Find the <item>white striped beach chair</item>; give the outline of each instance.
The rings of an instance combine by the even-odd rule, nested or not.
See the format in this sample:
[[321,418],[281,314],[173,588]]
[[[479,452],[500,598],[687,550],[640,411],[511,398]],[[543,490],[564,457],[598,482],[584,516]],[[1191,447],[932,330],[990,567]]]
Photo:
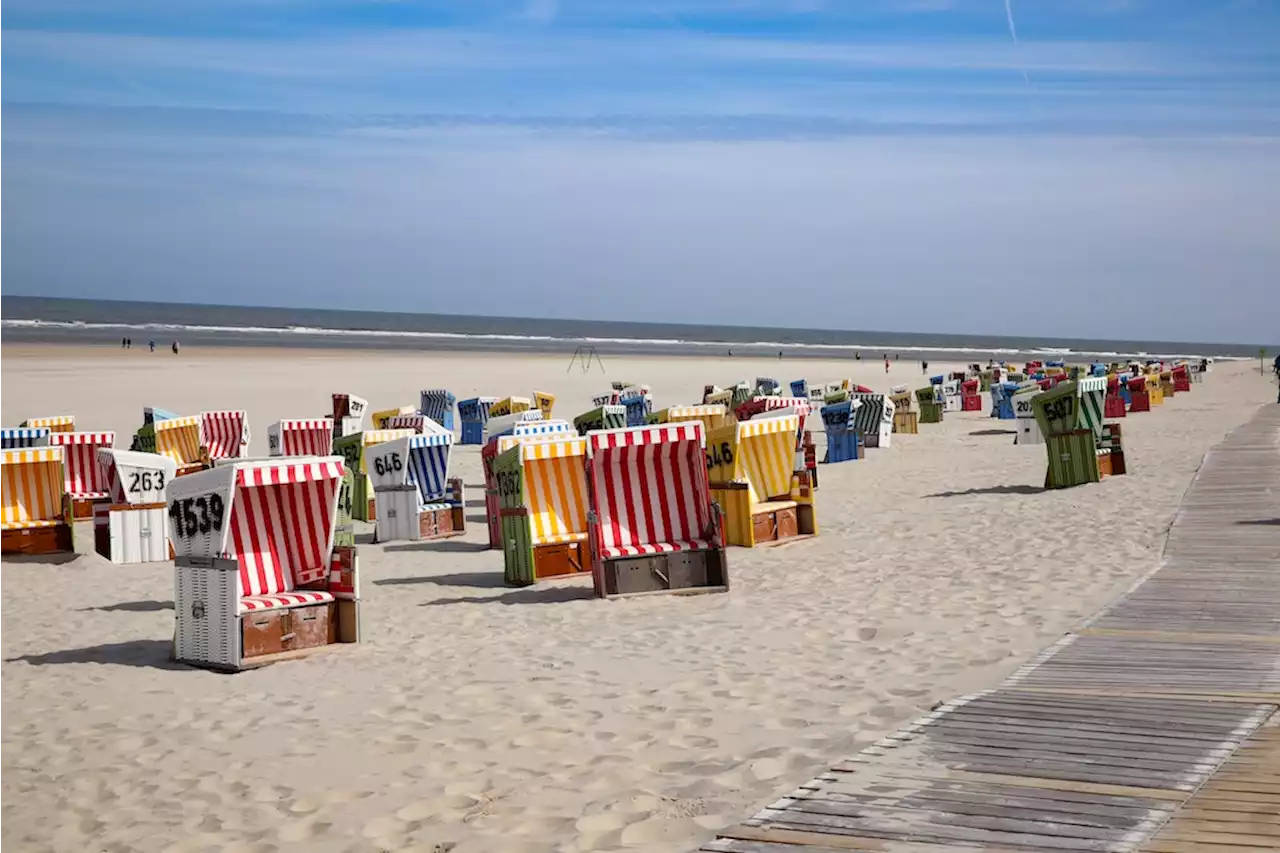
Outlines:
[[339,456],[234,462],[176,479],[169,486],[169,530],[175,553],[175,659],[200,666],[235,671],[309,653],[335,642],[359,642],[358,560],[354,548],[335,548],[333,542],[344,466]]
[[728,591],[728,578],[720,513],[711,500],[706,471],[704,428],[700,421],[588,432],[588,459],[589,527],[593,576],[596,594],[603,597],[660,592]]

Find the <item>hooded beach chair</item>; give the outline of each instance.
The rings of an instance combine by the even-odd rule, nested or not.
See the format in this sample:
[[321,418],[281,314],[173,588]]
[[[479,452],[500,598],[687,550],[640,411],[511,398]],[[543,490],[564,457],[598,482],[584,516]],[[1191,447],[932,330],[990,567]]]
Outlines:
[[1028,445],[1041,445],[1045,444],[1045,438],[1035,414],[1033,399],[1043,392],[1038,385],[1033,387],[1021,388],[1012,395],[1011,404],[1015,412],[1016,431],[1014,444],[1019,446]]
[[551,419],[552,413],[556,399],[555,395],[548,392],[544,392],[535,390],[533,393],[533,407],[542,413],[544,419]]
[[875,393],[853,392],[851,398],[861,401],[863,405],[854,411],[854,427],[862,436],[863,446],[869,448],[887,448],[891,446],[891,437],[895,410],[892,400],[885,394]]
[[70,499],[65,492],[65,448],[60,446],[0,450],[0,475],[3,497],[0,507],[0,553],[42,554],[74,551],[74,530]]
[[1171,370],[1171,375],[1174,392],[1189,392],[1191,389],[1191,381],[1188,366],[1184,363],[1174,366]]
[[976,412],[980,412],[982,408],[980,393],[980,380],[976,378],[972,378],[961,381],[961,411],[966,412],[972,411]]
[[[427,431],[427,423],[430,419],[422,413],[415,413],[411,414],[399,414],[391,416],[385,419],[383,428],[390,429],[405,429],[410,430],[416,434],[422,434]],[[443,428],[442,425],[435,424]]]
[[792,408],[767,412],[752,420],[731,423],[708,433],[706,455],[710,494],[723,510],[724,544],[748,547],[818,533],[814,497],[809,485],[807,472],[795,472],[795,450],[799,419]]
[[465,503],[461,479],[450,479],[449,471],[453,434],[437,426],[438,431],[402,437],[368,447],[365,451],[365,463],[370,482],[378,501],[376,541],[419,540],[450,537],[465,534]]
[[273,457],[304,456],[326,456],[331,454],[334,440],[334,421],[330,418],[314,418],[310,419],[283,419],[268,427],[268,445],[269,455]]
[[344,468],[341,458],[329,456],[238,461],[179,478],[169,484],[169,530],[175,553],[175,659],[198,666],[235,671],[303,655],[334,643],[359,642],[358,560],[354,548],[335,548],[333,541]]
[[107,483],[99,465],[97,452],[99,448],[115,448],[115,433],[110,431],[97,432],[75,432],[53,433],[49,436],[49,445],[65,447],[64,465],[65,491],[71,502],[73,520],[84,520],[94,518],[94,504],[109,498]]
[[452,393],[443,389],[429,389],[420,391],[420,398],[419,411],[439,424],[451,433],[455,428],[455,419],[454,414],[456,399]]
[[1130,399],[1129,412],[1146,412],[1151,410],[1151,403],[1148,388],[1147,379],[1145,375],[1130,376],[1127,382]]
[[1117,374],[1111,374],[1105,377],[1107,382],[1106,393],[1104,401],[1104,417],[1111,419],[1127,417],[1126,403],[1120,391],[1125,385]]
[[581,435],[586,435],[589,431],[622,428],[626,426],[626,408],[615,404],[599,405],[599,406],[574,418],[573,425]]
[[493,418],[530,411],[533,407],[531,398],[512,396],[496,400],[489,406],[489,417]]
[[704,434],[701,422],[685,422],[590,432],[587,437],[588,524],[595,595],[609,597],[659,592],[697,592],[728,591],[728,576],[720,514],[711,499],[707,481]]
[[31,428],[20,427],[0,429],[0,449],[17,449],[35,447],[49,446],[50,431],[47,427]]
[[855,414],[863,405],[862,401],[849,398],[848,392],[842,392],[845,399],[825,405],[820,410],[826,436],[827,452],[825,463],[835,463],[856,460],[862,457],[862,437],[856,427],[854,419]]
[[647,424],[649,415],[652,411],[652,398],[645,387],[633,387],[625,389],[619,393],[618,403],[623,406],[626,411],[626,426],[642,426]]
[[1164,394],[1160,379],[1160,374],[1158,370],[1153,370],[1144,374],[1148,398],[1151,407],[1155,407],[1163,405],[1164,401]]
[[795,453],[795,472],[807,471],[809,475],[809,484],[812,489],[817,489],[818,483],[816,451],[809,428],[813,405],[806,397],[758,396],[739,406],[735,411],[735,416],[738,421],[744,421],[778,412],[794,413],[798,419]]
[[[919,411],[918,416],[918,424],[942,423],[944,416],[944,404],[939,398],[939,386],[932,385],[918,389],[914,392],[916,397]],[[997,392],[993,385],[993,402]]]
[[417,410],[414,406],[406,405],[382,410],[371,413],[370,418],[373,430],[382,430],[392,428],[389,423],[390,419],[400,416],[417,414]]
[[918,434],[919,413],[914,409],[914,395],[909,391],[907,385],[892,387],[889,397],[894,406],[892,432],[906,434]]
[[586,478],[587,438],[562,434],[523,438],[510,437],[510,446],[496,456],[493,466],[499,501],[500,541],[504,556],[504,581],[513,585],[528,585],[547,578],[569,577],[590,571],[591,565],[588,541],[588,492]]
[[246,456],[251,437],[246,412],[234,410],[200,412],[200,444],[209,460],[236,459]]
[[353,519],[373,523],[376,519],[376,505],[375,496],[368,474],[366,451],[371,446],[416,434],[411,430],[365,430],[334,438],[332,454],[343,457],[346,467],[354,474],[351,494]]
[[484,445],[484,438],[485,426],[490,416],[490,410],[493,404],[498,402],[497,398],[489,397],[477,397],[458,402],[458,414],[461,425],[461,439],[459,443],[463,445]]
[[488,526],[490,547],[494,549],[502,548],[501,526],[499,512],[500,505],[496,478],[493,467],[494,461],[498,455],[522,440],[532,440],[553,437],[571,437],[579,434],[574,426],[561,419],[515,422],[510,433],[495,437],[486,443],[481,452],[482,469],[484,473],[486,517]]
[[[137,434],[144,439],[139,447],[135,441],[135,448],[147,452],[155,452],[173,459],[177,466],[177,476],[182,476],[208,467],[208,459],[202,450],[201,437],[201,418],[197,415],[155,421],[146,425]],[[149,448],[144,436],[148,431],[152,434]]]
[[722,404],[703,404],[699,405],[685,405],[671,406],[650,414],[650,423],[672,423],[686,421],[700,421],[703,425],[705,432],[721,427],[729,420],[727,407]]
[[171,560],[167,518],[167,487],[176,477],[177,467],[172,458],[158,454],[99,447],[95,453],[100,480],[106,489],[107,499],[94,507],[94,540],[96,552],[117,565]]
[[525,423],[534,423],[543,421],[542,411],[535,409],[527,409],[519,412],[493,416],[488,419],[484,427],[484,436],[486,445],[490,440],[501,436],[513,434],[517,425]]
[[29,428],[47,428],[51,433],[66,432],[72,432],[75,428],[75,415],[60,415],[58,416],[50,416],[30,418],[20,424],[20,427]]
[[1104,426],[1103,414],[1106,385],[1106,377],[1091,377],[1061,383],[1052,389],[1035,395],[1031,402],[1047,447],[1048,463],[1045,488],[1061,488],[1099,481],[1103,476],[1126,472],[1118,425],[1108,425],[1106,447],[1103,446]]
[[334,423],[334,438],[362,431],[365,427],[364,419],[369,410],[368,401],[352,394],[332,394],[332,408],[331,413]]

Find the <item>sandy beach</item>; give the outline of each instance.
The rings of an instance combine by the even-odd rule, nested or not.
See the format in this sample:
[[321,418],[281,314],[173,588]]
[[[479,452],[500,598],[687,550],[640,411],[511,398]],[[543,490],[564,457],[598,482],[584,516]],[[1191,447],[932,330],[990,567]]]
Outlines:
[[[486,550],[479,447],[456,448],[453,469],[468,484],[468,534],[448,541],[363,546],[361,553],[364,643],[230,677],[170,663],[172,564],[113,566],[92,553],[91,525],[80,525],[74,561],[5,561],[3,569],[3,844],[14,851],[254,851],[684,851],[945,698],[991,685],[1157,565],[1169,521],[1204,452],[1276,395],[1255,362],[1221,362],[1192,392],[1123,422],[1129,474],[1075,489],[1044,492],[1045,448],[1013,446],[1012,422],[959,412],[859,461],[820,469],[819,537],[774,549],[730,549],[730,594],[603,602],[592,597],[588,578],[515,590],[502,586],[502,553]],[[697,401],[704,385],[754,377],[852,379],[878,390],[925,383],[919,362],[843,361],[712,358],[609,357],[585,375],[564,356],[235,349],[171,352],[35,346],[3,347],[3,422],[13,426],[29,416],[75,413],[80,429],[115,429],[124,448],[148,404],[183,413],[226,407],[249,411],[255,453],[266,454],[266,426],[281,418],[323,415],[333,392],[357,393],[377,408],[416,403],[421,388],[448,387],[458,396],[557,393],[557,414],[571,418],[616,379],[650,384],[658,406]],[[958,366],[933,362],[932,374]]]

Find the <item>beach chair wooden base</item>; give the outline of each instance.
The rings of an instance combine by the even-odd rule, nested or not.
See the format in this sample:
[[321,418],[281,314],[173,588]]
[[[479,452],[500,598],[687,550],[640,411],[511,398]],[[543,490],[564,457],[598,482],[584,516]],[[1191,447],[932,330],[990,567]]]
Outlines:
[[1151,410],[1150,394],[1143,392],[1131,391],[1131,402],[1128,410],[1130,413],[1137,412],[1146,412]]
[[168,538],[166,502],[143,504],[103,504],[96,509],[94,519],[95,552],[116,564],[131,564],[151,562],[162,562],[172,559],[172,548]]
[[[176,626],[173,655],[176,661],[211,670],[237,672],[306,656],[339,644],[360,642],[359,599],[350,598],[239,612],[238,585],[239,564],[235,559],[185,557],[174,561],[178,579],[175,607]],[[349,572],[350,588],[359,588],[355,580],[359,560],[353,549],[334,557],[342,562],[344,575]],[[321,582],[294,592],[320,591],[328,584]]]
[[602,560],[601,567],[601,585],[597,587],[597,594],[604,598],[621,597],[659,593],[727,592],[728,588],[727,566],[722,549],[695,550]]
[[[774,543],[817,534],[817,528],[811,489],[807,482],[800,488],[799,501],[784,499],[751,504],[748,484],[739,482],[710,483],[712,497],[720,506],[724,515],[724,542],[728,545],[751,547],[767,543]],[[795,478],[807,478],[806,473],[798,473]]]
[[73,520],[78,521],[93,520],[95,513],[95,508],[106,503],[106,498],[98,498],[72,498],[71,503]]
[[944,418],[944,408],[942,403],[920,403],[920,411],[918,414],[918,423],[925,424],[942,423]]
[[202,463],[193,463],[189,464],[181,464],[177,466],[176,475],[180,477],[209,469],[209,465]]
[[904,434],[918,434],[919,417],[919,413],[914,411],[896,411],[894,415],[893,426],[893,432]]
[[583,541],[565,543],[537,545],[532,548],[533,554],[535,581],[576,577],[590,572],[590,562],[587,543]]
[[465,512],[463,503],[419,509],[417,486],[410,485],[391,489],[385,489],[380,492],[384,517],[378,520],[375,532],[375,542],[383,542],[401,540],[418,541],[452,537],[465,534]]
[[964,412],[982,412],[982,401],[980,396],[976,395],[967,395],[961,397],[961,410]]
[[1098,465],[1100,477],[1114,476],[1126,474],[1125,458],[1123,451],[1112,451],[1099,453],[1098,458]]
[[0,531],[0,554],[15,554],[38,555],[74,551],[74,538],[72,525],[67,523],[58,523],[53,525]]

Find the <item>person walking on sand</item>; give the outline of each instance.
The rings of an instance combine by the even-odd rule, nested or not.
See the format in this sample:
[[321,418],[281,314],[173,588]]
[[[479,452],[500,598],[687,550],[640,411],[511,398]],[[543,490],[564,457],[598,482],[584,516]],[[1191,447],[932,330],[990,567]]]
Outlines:
[[890,370],[890,362],[886,354],[884,362],[885,373],[888,374]]
[[928,372],[928,362],[923,360],[922,361],[922,371],[926,376]]
[[172,343],[172,351],[176,356],[179,352],[179,344],[175,339]]

